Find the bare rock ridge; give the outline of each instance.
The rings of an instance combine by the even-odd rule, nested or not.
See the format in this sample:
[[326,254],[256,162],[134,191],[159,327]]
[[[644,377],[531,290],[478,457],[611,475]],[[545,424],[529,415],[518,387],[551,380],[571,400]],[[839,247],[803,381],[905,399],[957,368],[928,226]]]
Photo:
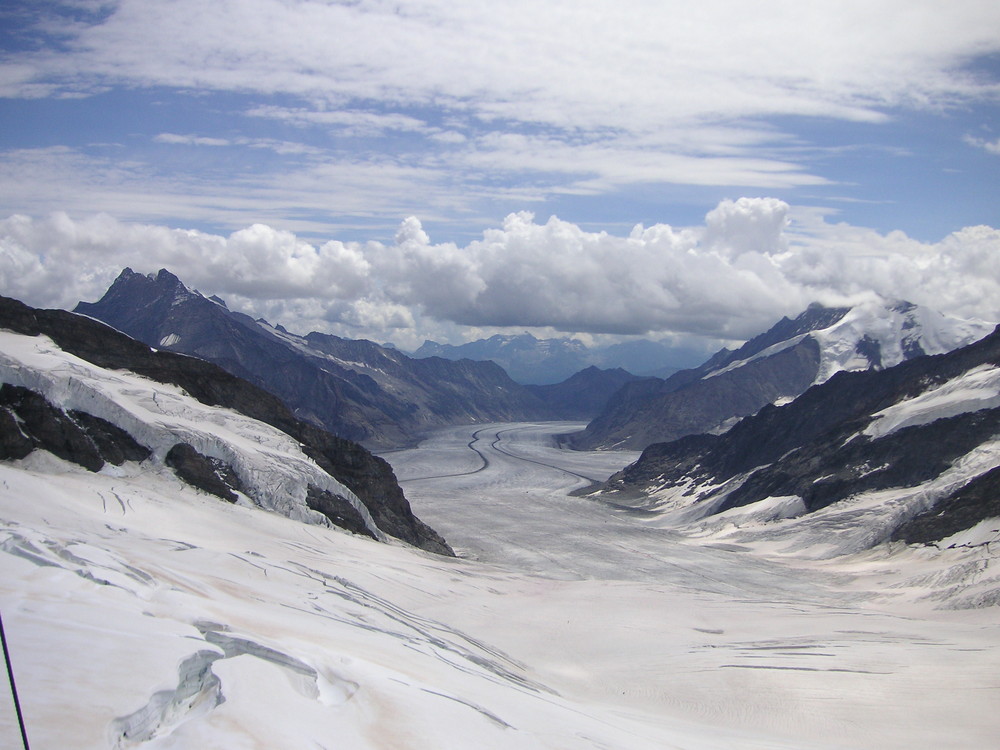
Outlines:
[[207,298],[191,290],[166,269],[150,277],[125,269],[98,303],[80,302],[75,311],[102,321],[149,345],[202,358],[278,396],[299,417],[342,437],[380,448],[408,446],[429,428],[453,424],[556,418],[551,408],[511,378],[493,362],[451,361],[438,358],[416,359],[369,341],[356,341],[318,333],[298,336],[227,308],[219,298]]
[[638,461],[612,477],[597,496],[662,511],[684,509],[687,518],[704,518],[769,500],[793,499],[798,508],[793,515],[810,514],[840,503],[856,525],[861,512],[850,507],[863,494],[900,490],[881,524],[867,529],[871,544],[892,539],[923,543],[936,542],[1000,514],[997,496],[1000,466],[1000,329],[974,344],[941,355],[916,357],[884,370],[842,371],[783,406],[767,405],[723,434],[699,434],[647,446]]
[[[423,549],[446,555],[453,554],[446,542],[435,531],[415,517],[389,465],[358,444],[336,436],[315,425],[297,419],[280,399],[211,363],[189,356],[156,350],[100,322],[81,315],[58,310],[35,310],[16,300],[0,297],[0,327],[24,336],[48,336],[61,349],[101,368],[130,371],[159,383],[175,385],[204,405],[226,407],[279,429],[299,442],[304,453],[324,471],[357,496],[380,531]],[[106,463],[145,460],[150,451],[118,427],[82,411],[65,412],[49,403],[38,393],[6,383],[0,390],[0,458],[22,458],[38,447],[97,472]],[[180,445],[170,459],[181,477],[200,482],[220,497],[232,499],[231,492],[238,489],[228,468]],[[311,488],[309,506],[323,513],[335,524],[361,533],[354,507],[319,488]]]

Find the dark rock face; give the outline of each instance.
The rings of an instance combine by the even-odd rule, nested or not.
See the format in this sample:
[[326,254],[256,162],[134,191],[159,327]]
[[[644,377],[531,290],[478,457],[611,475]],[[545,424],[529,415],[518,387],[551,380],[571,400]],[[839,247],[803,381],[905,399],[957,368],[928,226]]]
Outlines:
[[196,451],[190,444],[178,443],[172,447],[165,457],[165,463],[174,470],[178,477],[192,486],[228,501],[235,503],[238,499],[236,492],[243,492],[243,486],[232,467],[220,460],[206,456]]
[[107,462],[121,466],[126,460],[141,461],[150,456],[150,451],[136,442],[130,435],[102,419],[77,411],[65,412],[49,403],[42,395],[25,388],[4,383],[0,388],[0,459],[22,459],[35,449],[41,449],[95,472],[100,470]]
[[641,379],[622,369],[604,370],[591,366],[575,374],[560,384],[525,386],[553,410],[558,419],[575,420],[591,419],[605,408],[608,400],[623,386]]
[[21,428],[17,415],[7,407],[0,409],[0,460],[19,459],[25,458],[35,449],[35,445],[31,438]]
[[151,455],[151,451],[146,447],[140,444],[129,434],[117,426],[103,419],[78,410],[73,410],[68,413],[73,420],[93,442],[104,460],[116,466],[122,466],[126,461],[139,462],[146,460]]
[[375,538],[368,528],[362,516],[353,505],[343,497],[318,488],[310,484],[307,493],[307,507],[323,514],[337,525],[355,533]]
[[[956,377],[976,366],[1000,364],[1000,329],[981,341],[948,354],[919,357],[883,371],[840,372],[825,383],[813,387],[784,407],[767,406],[721,435],[692,435],[678,440],[649,446],[638,461],[612,477],[603,488],[610,496],[634,497],[652,489],[693,483],[717,486],[742,475],[748,475],[714,512],[791,494],[802,498],[809,512],[865,491],[917,486],[942,474],[956,460],[1000,433],[1000,408],[988,408],[909,427],[876,439],[862,434],[878,412]],[[996,496],[989,493],[999,480],[995,469],[938,503],[933,510],[900,529],[896,538],[918,541],[946,536],[997,513]]]
[[[300,442],[304,451],[325,471],[345,485],[361,499],[382,531],[415,546],[441,554],[453,554],[444,539],[415,517],[388,463],[354,442],[335,436],[315,425],[296,419],[280,399],[208,362],[168,351],[157,351],[98,321],[79,315],[58,310],[35,310],[15,300],[0,297],[0,326],[25,335],[46,335],[64,350],[101,367],[127,370],[159,382],[178,386],[203,404],[229,408],[282,430]],[[15,411],[1,421],[18,424]],[[19,439],[11,433],[15,450]]]
[[75,311],[105,322],[152,347],[188,354],[211,362],[281,398],[297,416],[345,438],[380,447],[395,447],[412,444],[420,433],[432,427],[462,423],[554,418],[549,409],[492,362],[453,362],[437,358],[416,360],[368,341],[354,341],[317,333],[299,337],[274,329],[187,289],[176,276],[163,269],[153,278],[125,269],[99,303],[80,303]]
[[[957,459],[994,435],[1000,427],[1000,410],[994,409],[969,413],[902,430],[890,437],[874,440],[861,435],[843,444],[822,442],[807,444],[782,457],[774,464],[751,475],[746,482],[729,495],[719,510],[745,505],[768,496],[796,495],[802,498],[808,511],[816,510],[860,492],[916,486],[939,476]],[[831,439],[850,438],[842,428]]]
[[976,525],[983,520],[1000,517],[1000,466],[971,481],[959,490],[935,504],[933,508],[917,516],[896,530],[892,538],[911,544],[932,544]]

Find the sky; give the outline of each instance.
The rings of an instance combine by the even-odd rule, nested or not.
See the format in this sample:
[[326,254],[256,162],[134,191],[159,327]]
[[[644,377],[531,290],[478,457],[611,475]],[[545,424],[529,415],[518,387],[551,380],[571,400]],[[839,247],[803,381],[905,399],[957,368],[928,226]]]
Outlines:
[[0,292],[39,306],[66,307],[98,298],[124,266],[149,274],[165,266],[193,287],[299,333],[316,330],[415,348],[426,338],[456,343],[500,332],[576,336],[589,343],[629,335],[714,344],[742,340],[814,301],[839,302],[874,293],[930,305],[949,314],[1000,322],[1000,6],[992,0],[869,0],[865,2],[578,0],[570,1],[203,0],[6,0],[0,7]]

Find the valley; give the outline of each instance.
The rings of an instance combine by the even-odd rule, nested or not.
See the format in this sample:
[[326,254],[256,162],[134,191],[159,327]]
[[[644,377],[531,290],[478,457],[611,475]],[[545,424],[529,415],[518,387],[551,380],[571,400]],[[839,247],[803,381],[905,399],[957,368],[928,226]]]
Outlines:
[[554,436],[574,426],[560,423],[522,423],[442,430],[417,449],[387,455],[417,514],[443,533],[461,556],[518,571],[527,602],[502,597],[470,609],[462,600],[442,601],[432,611],[481,634],[540,671],[544,683],[622,711],[639,711],[658,721],[707,722],[682,747],[700,747],[708,732],[746,731],[738,747],[783,747],[781,737],[806,748],[969,747],[993,732],[986,704],[973,705],[997,689],[992,674],[1000,663],[1000,624],[986,611],[935,612],[935,591],[957,581],[960,569],[982,553],[955,550],[938,556],[912,549],[879,550],[821,563],[725,543],[724,538],[698,537],[656,526],[654,514],[566,494],[636,457],[631,453],[562,451],[555,447]]

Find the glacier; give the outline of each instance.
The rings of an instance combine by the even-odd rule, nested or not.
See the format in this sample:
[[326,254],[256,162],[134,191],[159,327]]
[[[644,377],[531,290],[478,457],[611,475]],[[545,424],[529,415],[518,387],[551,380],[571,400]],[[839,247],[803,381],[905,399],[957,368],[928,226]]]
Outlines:
[[[657,512],[574,497],[572,492],[611,475],[638,454],[560,450],[555,437],[574,427],[566,423],[480,424],[437,431],[417,448],[386,454],[415,511],[450,539],[460,557],[442,557],[396,542],[382,543],[321,523],[299,502],[307,483],[333,482],[285,434],[231,411],[198,403],[179,390],[121,371],[104,371],[60,351],[44,338],[0,333],[1,379],[38,390],[63,408],[82,408],[130,431],[154,450],[150,459],[91,472],[42,451],[0,465],[0,602],[31,746],[91,750],[267,747],[556,749],[815,750],[989,747],[999,734],[1000,619],[990,593],[1000,589],[995,562],[1000,518],[933,548],[892,542],[837,556],[815,555],[818,544],[840,539],[851,519],[832,517],[824,528],[803,532],[794,498],[776,498],[766,512],[671,529]],[[181,483],[161,459],[180,438],[233,464],[256,490],[234,505]],[[15,747],[19,738],[12,705],[0,696],[0,746]],[[983,370],[958,391],[988,393],[992,383]],[[885,419],[909,418],[928,403]],[[955,408],[956,399],[940,396],[940,408]]]

